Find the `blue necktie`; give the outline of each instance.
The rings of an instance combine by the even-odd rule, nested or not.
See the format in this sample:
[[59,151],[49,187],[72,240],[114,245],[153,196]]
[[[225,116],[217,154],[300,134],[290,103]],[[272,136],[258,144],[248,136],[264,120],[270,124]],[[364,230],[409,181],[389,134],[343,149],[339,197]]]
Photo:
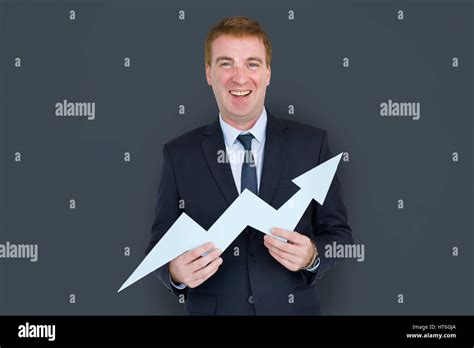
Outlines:
[[251,152],[251,147],[252,139],[254,138],[252,134],[248,133],[249,134],[242,134],[237,137],[238,141],[242,144],[246,152],[242,166],[241,177],[241,191],[242,193],[246,188],[255,194],[258,195],[257,183],[256,164],[254,160],[253,155]]

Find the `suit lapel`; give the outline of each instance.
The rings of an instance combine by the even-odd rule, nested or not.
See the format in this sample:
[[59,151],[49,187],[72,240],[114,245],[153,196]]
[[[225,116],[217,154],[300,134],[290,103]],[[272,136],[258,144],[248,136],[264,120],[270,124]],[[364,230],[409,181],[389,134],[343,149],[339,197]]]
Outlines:
[[206,136],[201,145],[206,160],[209,168],[220,190],[229,206],[238,196],[237,189],[234,180],[230,165],[227,160],[225,163],[218,163],[219,151],[226,151],[223,135],[220,127],[218,121],[216,121],[204,129],[203,134]]
[[[259,197],[269,204],[271,204],[273,196],[279,181],[282,171],[286,156],[287,140],[284,130],[286,127],[286,123],[282,120],[273,117],[267,110],[267,120],[266,135],[264,151],[264,159],[261,179],[260,182]],[[262,233],[252,229],[249,245],[250,246],[256,235]]]
[[286,156],[287,140],[284,132],[285,126],[284,121],[274,118],[268,111],[267,113],[268,117],[264,153],[264,160],[261,179],[260,183],[259,196],[269,204],[271,204],[272,198],[280,178]]

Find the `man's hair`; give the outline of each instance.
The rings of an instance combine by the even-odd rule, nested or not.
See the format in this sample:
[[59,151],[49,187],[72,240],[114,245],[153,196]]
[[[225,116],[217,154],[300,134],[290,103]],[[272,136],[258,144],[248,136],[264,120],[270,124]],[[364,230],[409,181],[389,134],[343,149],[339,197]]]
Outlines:
[[267,66],[270,66],[272,51],[270,39],[259,22],[243,16],[236,16],[232,17],[228,17],[223,19],[218,23],[212,27],[208,33],[205,44],[205,63],[210,66],[212,62],[212,44],[215,39],[222,35],[229,35],[240,38],[245,37],[256,37],[262,40],[266,51],[266,62]]

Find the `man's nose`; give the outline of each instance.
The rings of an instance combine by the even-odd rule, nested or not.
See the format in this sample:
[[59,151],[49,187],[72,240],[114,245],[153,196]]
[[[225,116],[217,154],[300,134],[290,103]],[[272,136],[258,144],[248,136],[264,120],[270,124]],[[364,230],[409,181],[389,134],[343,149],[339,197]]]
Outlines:
[[243,66],[238,65],[234,65],[233,70],[234,73],[232,78],[233,82],[240,84],[244,84],[246,83],[248,78],[245,70]]

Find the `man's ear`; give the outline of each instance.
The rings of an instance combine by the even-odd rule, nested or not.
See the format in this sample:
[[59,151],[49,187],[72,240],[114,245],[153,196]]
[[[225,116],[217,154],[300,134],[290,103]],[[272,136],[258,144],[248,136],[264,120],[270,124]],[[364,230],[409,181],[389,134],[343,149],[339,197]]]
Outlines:
[[266,85],[267,87],[270,83],[271,75],[271,68],[269,65],[267,68],[267,74]]
[[212,86],[211,73],[211,68],[206,62],[205,68],[206,74],[206,78],[208,85]]

